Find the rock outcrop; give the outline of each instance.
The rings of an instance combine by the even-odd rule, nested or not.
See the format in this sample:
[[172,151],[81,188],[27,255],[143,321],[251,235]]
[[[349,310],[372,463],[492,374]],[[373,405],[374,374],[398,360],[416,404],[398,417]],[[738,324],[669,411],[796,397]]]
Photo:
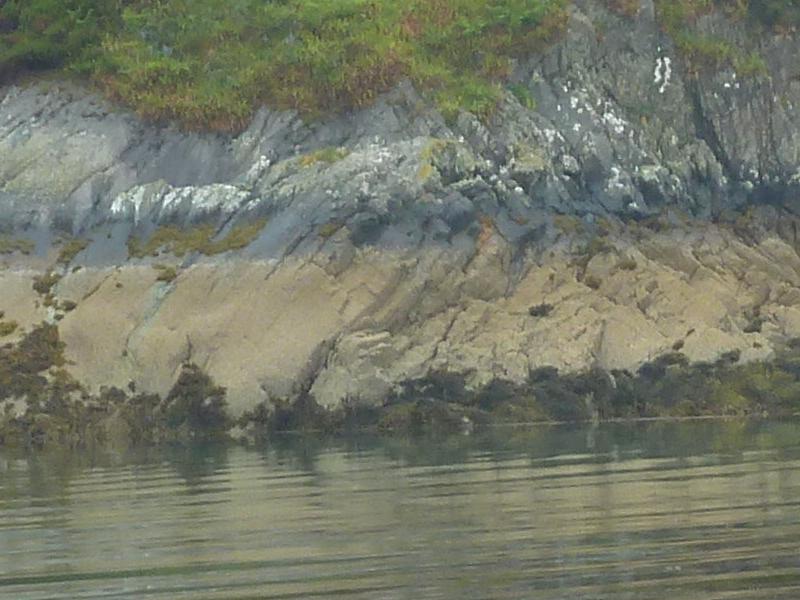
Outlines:
[[[228,389],[232,407],[239,412],[265,399],[307,390],[329,408],[346,399],[377,403],[399,383],[439,369],[465,373],[476,386],[496,377],[522,381],[534,367],[630,369],[678,346],[691,360],[708,360],[737,349],[744,360],[768,357],[775,347],[800,333],[800,258],[797,253],[796,199],[800,190],[800,81],[794,59],[800,52],[798,36],[762,34],[756,40],[767,70],[745,76],[730,69],[693,74],[656,23],[650,0],[633,19],[607,11],[604,1],[576,1],[567,37],[549,51],[518,65],[509,92],[488,123],[465,113],[448,123],[408,85],[402,85],[367,110],[308,124],[293,114],[260,110],[247,130],[236,137],[188,133],[149,124],[72,84],[48,83],[0,89],[0,226],[6,237],[31,241],[32,252],[4,255],[0,272],[0,309],[23,329],[42,320],[58,320],[72,374],[90,387],[135,384],[137,389],[165,393],[186,360],[199,364]],[[264,226],[253,239],[205,252],[189,239],[178,253],[168,236],[211,226],[214,241],[236,236],[237,228],[264,219]],[[698,25],[746,48],[757,43],[746,26],[709,14]],[[44,296],[32,288],[32,278],[53,267],[61,277]],[[159,258],[131,251],[131,241],[150,239],[162,235]],[[59,237],[90,242],[65,256]],[[65,299],[77,304],[69,310],[58,309]]]

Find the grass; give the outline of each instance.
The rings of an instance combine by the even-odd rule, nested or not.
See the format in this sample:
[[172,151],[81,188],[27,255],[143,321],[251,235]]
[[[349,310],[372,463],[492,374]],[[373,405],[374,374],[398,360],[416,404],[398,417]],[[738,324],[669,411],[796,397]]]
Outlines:
[[495,107],[515,58],[539,50],[565,30],[569,0],[416,0],[401,3],[390,0],[233,0],[186,0],[118,2],[114,0],[7,0],[0,10],[0,77],[25,69],[60,68],[86,75],[113,97],[135,108],[142,115],[155,120],[174,119],[191,129],[240,130],[258,105],[295,109],[311,117],[370,104],[381,93],[408,77],[450,116],[462,109],[485,115]]
[[[3,0],[0,4],[0,83],[33,71],[54,70],[88,78],[111,97],[135,109],[143,117],[158,121],[174,120],[187,129],[235,131],[244,127],[257,106],[296,110],[310,118],[369,105],[379,95],[407,77],[451,119],[462,109],[484,117],[494,110],[515,60],[547,47],[566,30],[570,0],[340,0]],[[722,39],[701,35],[692,29],[695,20],[711,11],[724,11],[731,19],[745,20],[764,31],[789,31],[800,25],[800,0],[656,0],[659,20],[695,69],[732,65],[745,74],[758,75],[765,71],[759,57]],[[640,0],[607,0],[609,9],[631,18],[637,14]],[[512,91],[526,108],[535,108],[535,100],[523,86],[512,86]]]

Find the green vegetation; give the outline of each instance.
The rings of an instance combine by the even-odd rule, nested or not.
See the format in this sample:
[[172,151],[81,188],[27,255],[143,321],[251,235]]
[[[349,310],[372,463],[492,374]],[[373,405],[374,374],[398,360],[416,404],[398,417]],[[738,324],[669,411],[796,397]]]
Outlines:
[[477,389],[468,387],[465,374],[442,371],[435,371],[422,378],[408,380],[380,406],[367,406],[347,401],[342,408],[331,411],[321,407],[306,393],[293,401],[281,400],[261,404],[241,418],[239,425],[250,439],[261,440],[279,431],[314,431],[333,432],[357,428],[415,434],[464,432],[495,423],[570,422],[641,418],[711,416],[786,416],[800,413],[800,340],[779,353],[773,361],[739,365],[740,352],[726,352],[714,363],[690,363],[683,353],[672,351],[642,365],[638,372],[591,370],[582,373],[562,374],[552,367],[531,370],[527,381],[520,383],[496,379]]
[[76,308],[77,308],[77,302],[70,300],[64,300],[60,303],[59,308],[65,312],[70,312]]
[[266,224],[265,220],[261,219],[251,224],[245,224],[234,226],[224,238],[215,241],[216,233],[214,226],[210,225],[202,225],[184,230],[175,226],[160,226],[145,242],[134,236],[130,237],[128,241],[129,257],[140,258],[147,256],[157,256],[162,253],[170,253],[179,257],[195,252],[209,256],[244,248],[254,241]]
[[33,282],[33,289],[42,296],[48,296],[53,288],[61,279],[61,275],[52,271],[49,271],[42,275],[35,276]]
[[[532,371],[525,385],[496,380],[475,391],[467,389],[463,375],[435,373],[424,379],[408,382],[401,394],[391,400],[390,404],[416,404],[423,398],[451,405],[450,416],[465,408],[479,411],[479,416],[471,416],[474,422],[496,422],[525,415],[536,420],[576,421],[598,419],[716,415],[740,416],[769,414],[773,416],[793,414],[800,411],[800,351],[788,349],[778,354],[774,361],[737,365],[740,354],[736,351],[725,354],[715,363],[690,364],[682,353],[671,352],[643,365],[637,372],[593,370],[578,374],[560,375],[556,369],[545,368]],[[402,409],[413,418],[416,410]]]
[[212,379],[195,364],[184,364],[178,379],[160,407],[167,427],[172,430],[184,429],[190,437],[207,439],[224,436],[232,424],[226,412],[226,389],[215,384]]
[[520,104],[529,110],[536,110],[536,101],[528,87],[522,84],[512,84],[509,88]]
[[84,250],[89,245],[90,240],[73,238],[63,242],[57,258],[57,264],[63,265],[65,266],[70,264],[78,254]]
[[344,148],[326,147],[307,154],[300,159],[300,165],[304,167],[311,166],[320,162],[330,164],[337,162],[341,160],[349,155],[349,150]]
[[[169,0],[3,0],[0,4],[0,81],[30,72],[56,69],[88,78],[110,96],[135,108],[142,116],[156,120],[174,119],[188,128],[232,131],[243,127],[259,104],[295,109],[311,117],[370,104],[378,94],[407,78],[436,102],[448,118],[463,109],[487,116],[495,106],[515,58],[537,51],[557,39],[566,26],[570,0],[336,0]],[[694,69],[732,65],[745,75],[760,75],[765,69],[758,55],[711,36],[699,35],[691,29],[695,19],[716,9],[772,30],[791,30],[800,25],[800,0],[656,0],[659,18]],[[633,18],[640,9],[640,0],[607,0],[609,10]],[[535,101],[526,87],[517,85],[510,88],[523,105],[533,109]]]
[[108,387],[95,396],[87,394],[65,369],[64,347],[56,326],[41,323],[18,342],[0,347],[0,401],[24,398],[25,406],[21,412],[8,405],[0,416],[0,445],[82,445],[102,443],[145,444],[226,438],[234,425],[238,425],[248,439],[263,440],[278,432],[297,431],[335,432],[366,429],[415,434],[465,432],[494,423],[569,422],[638,418],[708,416],[786,416],[800,413],[800,339],[790,344],[771,361],[739,364],[740,352],[731,350],[715,362],[690,364],[685,355],[675,350],[641,366],[637,372],[591,370],[581,373],[563,375],[550,366],[533,370],[522,384],[498,378],[477,389],[469,387],[465,374],[439,371],[403,383],[382,405],[372,406],[349,400],[336,410],[325,410],[306,392],[293,399],[280,399],[258,405],[234,424],[227,412],[226,392],[195,364],[185,363],[173,387],[164,400],[152,394],[131,394]]
[[319,236],[325,239],[327,239],[331,237],[344,227],[343,223],[336,221],[331,221],[322,225],[319,230]]
[[119,0],[4,0],[0,5],[0,79],[24,69],[45,69],[66,66],[81,72],[90,72],[96,64],[104,36],[118,30],[122,25]]
[[103,388],[98,395],[89,395],[65,369],[64,346],[56,326],[44,323],[30,330],[19,342],[0,347],[0,402],[24,400],[24,406],[15,408],[13,403],[6,404],[0,415],[0,446],[43,447],[89,446],[99,444],[155,444],[167,442],[217,439],[225,437],[232,424],[226,412],[225,389],[214,384],[213,380],[194,364],[185,364],[175,384],[164,400],[153,394],[130,395],[116,388]]
[[543,303],[537,305],[531,306],[528,311],[529,315],[533,317],[539,318],[543,318],[549,316],[555,308],[552,304],[547,303]]
[[15,321],[0,321],[0,338],[6,337],[14,333],[18,328],[18,323]]
[[156,279],[157,281],[164,282],[168,283],[174,281],[177,277],[177,271],[175,267],[164,265],[159,264],[153,266],[158,272]]
[[790,29],[800,26],[800,1],[796,0],[750,0],[746,3],[750,13],[761,22],[776,29]]
[[66,362],[63,355],[64,345],[59,339],[58,330],[55,326],[43,323],[25,335],[22,340],[15,344],[0,347],[0,400],[18,397],[27,397],[31,403],[43,401],[48,387],[47,378],[42,375],[50,369],[62,366]]
[[23,239],[4,237],[6,236],[0,236],[0,255],[7,254],[12,254],[19,251],[22,254],[27,255],[34,251],[35,245],[32,241]]
[[641,4],[640,0],[607,0],[607,2],[609,9],[618,14],[631,18],[635,16],[641,8]]
[[766,74],[766,65],[757,50],[740,48],[721,38],[696,32],[692,26],[698,18],[720,9],[730,18],[737,21],[745,20],[758,26],[774,30],[795,29],[800,23],[800,0],[739,0],[732,2],[725,0],[656,0],[657,13],[662,26],[674,39],[677,47],[690,67],[697,72],[705,70],[732,67],[743,77],[752,77]]
[[722,11],[730,18],[736,20],[748,20],[755,24],[776,29],[791,29],[800,25],[800,0],[655,0],[659,16],[667,31],[674,32],[692,24],[697,18],[717,10]]
[[403,3],[386,0],[236,0],[171,0],[6,0],[0,9],[0,75],[10,76],[24,70],[61,68],[90,77],[110,95],[134,107],[143,116],[154,119],[176,119],[188,127],[231,131],[242,127],[258,104],[296,109],[310,116],[366,105],[407,76],[451,115],[461,108],[485,115],[493,109],[514,59],[545,46],[564,30],[569,0],[413,0]]

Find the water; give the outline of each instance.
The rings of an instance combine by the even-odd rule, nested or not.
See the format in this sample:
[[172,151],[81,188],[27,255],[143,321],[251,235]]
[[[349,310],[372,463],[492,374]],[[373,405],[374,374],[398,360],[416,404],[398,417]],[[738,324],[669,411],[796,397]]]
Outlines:
[[800,598],[800,423],[683,422],[574,428],[560,427],[493,431],[487,435],[416,441],[364,438],[336,441],[285,438],[262,450],[216,447],[143,451],[122,456],[57,453],[31,456],[0,454],[0,597],[12,599],[57,598],[446,598],[621,599]]

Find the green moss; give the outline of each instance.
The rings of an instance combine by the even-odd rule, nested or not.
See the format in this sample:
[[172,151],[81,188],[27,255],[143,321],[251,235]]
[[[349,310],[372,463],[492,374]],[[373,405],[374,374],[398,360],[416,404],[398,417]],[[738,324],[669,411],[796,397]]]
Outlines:
[[0,338],[6,337],[12,334],[17,330],[19,325],[16,321],[0,321]]
[[321,226],[319,230],[319,236],[323,238],[327,239],[331,237],[343,227],[343,223],[332,221]]
[[177,277],[178,273],[175,267],[164,265],[154,265],[154,267],[158,272],[156,279],[157,281],[164,282],[168,283],[174,281]]
[[260,219],[250,224],[243,224],[235,226],[225,237],[217,241],[209,241],[201,251],[203,254],[212,255],[243,249],[250,245],[259,235],[266,224],[266,219]]
[[741,77],[758,77],[767,73],[767,66],[757,49],[757,38],[762,31],[754,31],[752,48],[738,47],[725,39],[698,32],[693,23],[700,17],[715,11],[721,11],[730,19],[737,21],[745,20],[754,28],[792,28],[800,24],[800,3],[796,0],[741,0],[733,3],[722,0],[656,0],[657,14],[664,30],[672,36],[678,49],[690,68],[696,73],[706,70],[715,70],[728,67],[735,69]]
[[139,258],[150,255],[156,256],[162,253],[168,253],[181,257],[189,253],[198,253],[206,255],[213,255],[245,248],[256,239],[267,222],[262,219],[250,224],[237,225],[224,237],[218,240],[214,240],[216,230],[210,225],[203,225],[184,230],[175,226],[161,226],[145,241],[133,235],[128,241],[128,248],[129,256]]
[[0,255],[7,254],[12,254],[16,252],[27,255],[34,251],[35,245],[32,241],[23,239],[4,237],[6,236],[0,236]]
[[351,153],[347,148],[327,147],[315,151],[305,155],[300,158],[300,165],[304,167],[308,167],[318,163],[322,163],[331,164],[339,161],[347,157]]
[[625,256],[621,258],[616,265],[618,269],[623,270],[629,271],[633,271],[638,268],[638,264],[636,260],[630,257]]
[[756,77],[766,75],[768,71],[767,65],[762,57],[756,50],[745,55],[737,55],[734,61],[734,67],[737,73],[744,77]]
[[522,106],[530,110],[536,110],[536,101],[528,87],[522,84],[515,84],[510,86],[510,90]]
[[[534,171],[542,171],[546,170],[548,163],[547,154],[542,148],[525,143],[521,143],[513,146],[514,160],[516,167],[519,168]],[[563,217],[565,215],[558,215],[554,218],[554,222],[559,216]]]
[[731,44],[724,39],[712,36],[700,35],[695,32],[681,32],[675,35],[675,42],[678,49],[695,71],[711,69],[715,70],[733,64],[737,51]]
[[66,240],[61,247],[57,259],[57,263],[65,266],[70,264],[78,254],[84,250],[89,245],[90,241],[85,239],[71,238],[73,239]]

